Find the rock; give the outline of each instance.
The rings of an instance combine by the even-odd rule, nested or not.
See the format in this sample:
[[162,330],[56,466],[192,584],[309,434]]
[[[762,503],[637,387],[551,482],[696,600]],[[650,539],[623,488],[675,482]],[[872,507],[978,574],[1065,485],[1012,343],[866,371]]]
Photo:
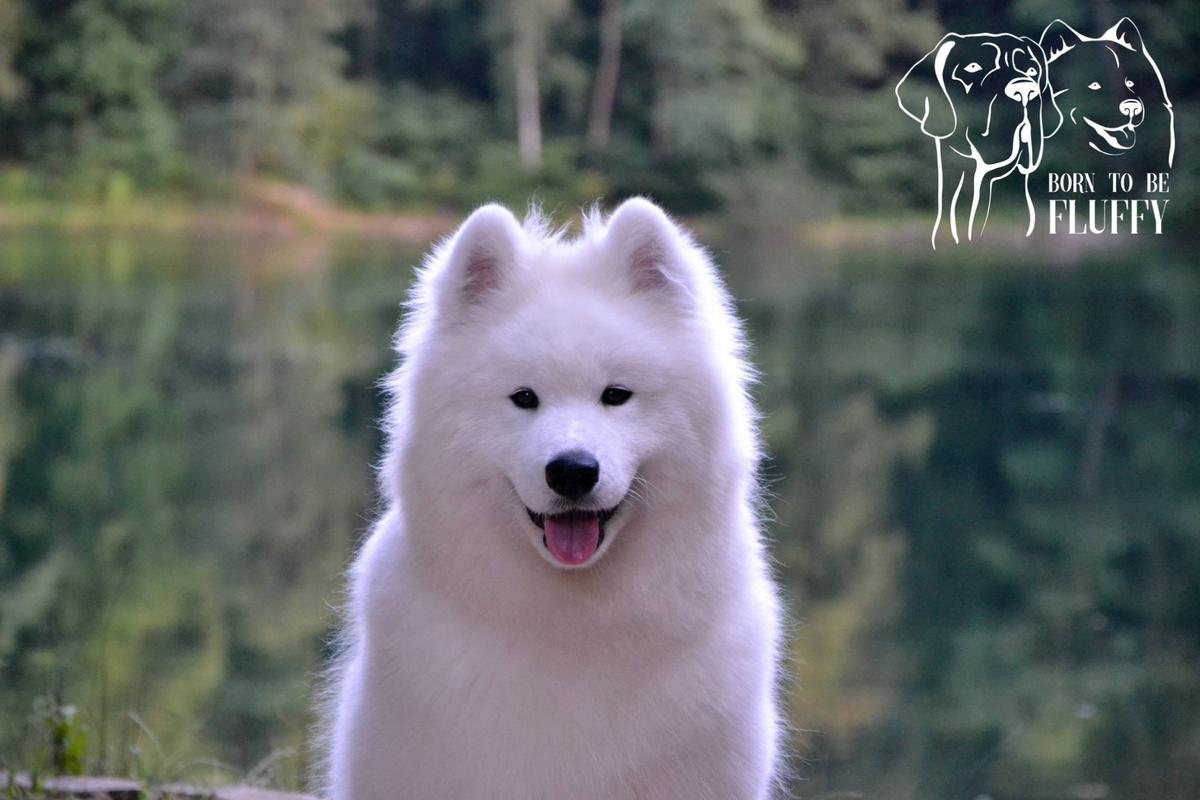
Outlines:
[[[246,786],[208,787],[180,784],[170,784],[154,787],[144,793],[140,784],[133,780],[101,777],[50,777],[41,779],[37,797],[108,800],[138,800],[143,797],[159,800],[320,800],[314,796],[282,792]],[[31,781],[28,775],[18,774],[11,779],[11,785],[22,792],[31,792]],[[0,797],[10,785],[9,773],[0,772]]]
[[313,796],[287,793],[242,786],[234,786],[216,790],[216,800],[319,800]]
[[234,786],[210,788],[191,785],[172,784],[157,787],[149,794],[157,800],[318,800],[318,798],[308,795],[296,794],[245,786]]
[[[38,796],[53,797],[92,798],[107,798],[111,800],[138,800],[142,789],[137,782],[123,779],[96,777],[50,777],[40,780]],[[10,785],[25,792],[31,792],[32,782],[28,775],[17,774],[11,778],[5,773],[0,773],[0,788],[6,788]]]
[[153,797],[157,800],[214,800],[216,789],[186,784],[166,784],[155,787]]

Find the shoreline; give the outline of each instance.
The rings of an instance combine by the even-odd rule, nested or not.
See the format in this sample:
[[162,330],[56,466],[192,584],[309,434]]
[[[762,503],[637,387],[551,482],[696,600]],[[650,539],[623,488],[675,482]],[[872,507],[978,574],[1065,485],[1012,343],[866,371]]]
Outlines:
[[257,180],[244,184],[234,200],[221,204],[177,198],[136,197],[116,203],[69,203],[41,198],[19,203],[0,202],[0,231],[44,229],[76,233],[100,231],[165,234],[225,234],[252,237],[292,237],[309,233],[357,236],[422,244],[452,231],[459,217],[445,212],[370,212],[336,207],[326,202],[314,191],[298,185]]
[[[177,198],[135,197],[115,203],[67,203],[43,198],[16,203],[0,202],[0,233],[41,229],[76,234],[99,232],[138,234],[186,234],[286,238],[308,235],[353,237],[424,245],[452,232],[469,211],[421,210],[364,211],[332,205],[316,192],[301,185],[259,179],[243,182],[234,200],[220,204]],[[828,217],[767,222],[754,232],[803,246],[834,250],[861,247],[893,247],[909,252],[927,250],[932,256],[974,249],[982,255],[1006,251],[1071,257],[1128,244],[1142,237],[1132,235],[1098,236],[1052,236],[1041,230],[1027,238],[1021,218],[996,217],[984,238],[956,245],[941,240],[936,250],[930,246],[930,220],[927,212],[916,211],[893,215],[836,214]],[[731,216],[715,213],[687,219],[687,224],[703,236],[736,231],[740,226]]]

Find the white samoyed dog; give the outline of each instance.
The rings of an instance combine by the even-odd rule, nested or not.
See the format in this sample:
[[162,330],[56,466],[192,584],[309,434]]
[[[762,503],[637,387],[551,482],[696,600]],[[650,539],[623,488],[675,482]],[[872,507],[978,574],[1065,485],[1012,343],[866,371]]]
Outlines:
[[775,789],[781,729],[775,699],[781,616],[755,515],[757,440],[740,329],[717,273],[703,251],[652,202],[632,198],[605,221],[593,213],[576,239],[550,232],[536,214],[522,226],[503,206],[482,206],[427,259],[396,342],[403,363],[388,381],[392,400],[380,486],[386,507],[351,569],[347,651],[335,675],[328,780],[334,800],[619,800],[761,800]]

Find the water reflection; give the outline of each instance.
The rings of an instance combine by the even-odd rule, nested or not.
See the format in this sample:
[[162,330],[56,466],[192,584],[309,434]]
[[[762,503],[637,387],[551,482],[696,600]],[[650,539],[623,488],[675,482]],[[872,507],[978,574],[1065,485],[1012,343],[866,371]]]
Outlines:
[[[806,797],[873,796],[893,798],[1192,797],[1200,795],[1200,492],[1200,275],[1184,255],[1139,251],[1102,256],[1007,259],[994,252],[811,248],[753,238],[717,250],[752,328],[767,442],[775,553],[796,622],[791,648],[797,685],[787,703],[798,730],[797,790]],[[389,365],[388,341],[418,250],[362,241],[74,238],[28,233],[0,241],[0,756],[29,763],[39,745],[28,721],[35,697],[61,696],[79,707],[94,766],[181,779],[222,765],[288,784],[304,770],[311,679],[325,652],[344,563],[373,509],[370,463],[378,447],[376,379]]]

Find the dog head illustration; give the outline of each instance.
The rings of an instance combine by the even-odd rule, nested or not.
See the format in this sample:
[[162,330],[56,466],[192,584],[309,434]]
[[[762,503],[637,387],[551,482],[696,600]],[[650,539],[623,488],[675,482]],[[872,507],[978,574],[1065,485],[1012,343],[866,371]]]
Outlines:
[[987,172],[1015,165],[1023,174],[1034,171],[1041,161],[1044,138],[1053,134],[1062,120],[1049,92],[1046,59],[1041,47],[1030,38],[1006,34],[982,34],[964,35],[949,33],[927,54],[911,68],[895,89],[901,109],[919,123],[924,134],[939,140],[961,156],[975,159]]
[[[1139,30],[1130,19],[1125,18],[1097,38],[1082,35],[1062,20],[1053,21],[1042,34],[1041,45],[1047,55],[1051,71],[1050,80],[1054,96],[1062,106],[1068,124],[1085,129],[1088,145],[1096,151],[1108,155],[1121,155],[1132,149],[1137,142],[1139,128],[1154,109],[1164,108],[1169,116],[1171,107],[1160,72],[1145,47]],[[1173,126],[1168,164],[1173,160]]]

